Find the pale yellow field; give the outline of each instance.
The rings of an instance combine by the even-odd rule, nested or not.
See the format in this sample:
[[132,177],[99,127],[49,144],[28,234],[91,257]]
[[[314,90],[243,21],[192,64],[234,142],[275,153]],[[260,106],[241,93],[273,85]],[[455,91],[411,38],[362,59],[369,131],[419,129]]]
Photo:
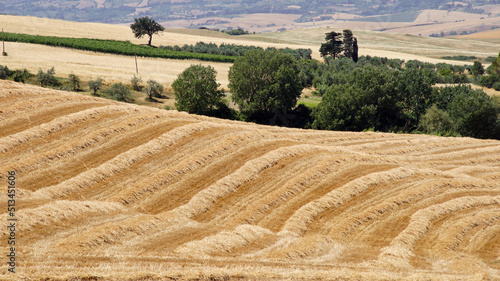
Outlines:
[[[105,39],[124,40],[128,40],[137,44],[147,44],[147,38],[138,39],[134,37],[129,25],[118,25],[95,23],[84,23],[42,18],[18,16],[0,15],[0,25],[3,26],[5,32],[21,33],[37,35],[68,37]],[[285,45],[268,43],[261,43],[247,40],[245,37],[231,36],[219,32],[209,31],[203,31],[198,35],[194,35],[178,32],[174,28],[173,32],[169,32],[168,25],[164,25],[168,30],[158,35],[153,36],[152,44],[157,46],[162,45],[175,45],[194,44],[200,41],[216,43],[230,43],[244,45],[254,45],[284,47]]]
[[[25,68],[36,74],[40,67],[45,71],[54,65],[57,76],[66,77],[71,73],[76,74],[85,80],[94,79],[98,77],[103,78],[106,83],[121,82],[129,84],[131,79],[136,73],[135,62],[134,57],[126,56],[113,55],[46,46],[20,43],[15,43],[7,42],[6,46],[9,55],[6,57],[0,57],[0,65],[6,65],[12,69],[21,69]],[[228,79],[228,71],[231,64],[226,63],[206,62],[191,60],[177,60],[148,58],[138,57],[138,63],[139,75],[144,82],[152,79],[167,85],[171,84],[183,70],[194,64],[211,65],[217,72],[217,79],[221,86],[227,89]]]
[[[460,65],[469,64],[468,62],[447,60],[439,59],[443,56],[464,55],[475,55],[479,57],[497,56],[500,50],[497,45],[487,41],[475,40],[465,40],[462,38],[433,38],[416,36],[404,34],[396,34],[384,32],[353,30],[353,32],[358,39],[360,55],[383,56],[381,57],[398,58],[408,60],[415,59],[434,63],[443,62]],[[312,47],[321,45],[324,41],[325,33],[331,31],[331,28],[319,28],[315,29],[302,29],[276,33],[266,33],[249,36],[258,40],[280,40],[280,42],[291,44],[302,44],[311,47],[315,56],[319,59],[319,51]]]
[[497,29],[493,30],[484,32],[467,35],[461,36],[461,38],[468,39],[495,39],[500,41],[500,29]]
[[[500,280],[500,141],[396,134],[336,132],[291,129],[234,122],[122,103],[70,93],[51,90],[2,80],[0,84],[0,183],[0,192],[7,193],[7,171],[16,171],[16,216],[18,220],[16,238],[17,274],[8,274],[4,261],[0,280],[468,280]],[[0,200],[0,220],[7,222],[7,196]],[[3,253],[7,253],[7,234],[4,228],[0,245]]]

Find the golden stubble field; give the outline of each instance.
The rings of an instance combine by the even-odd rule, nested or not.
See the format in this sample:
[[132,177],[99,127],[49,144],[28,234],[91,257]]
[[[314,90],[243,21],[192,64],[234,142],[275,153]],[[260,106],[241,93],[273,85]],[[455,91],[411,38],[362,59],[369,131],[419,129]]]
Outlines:
[[[290,129],[228,121],[128,104],[1,80],[0,89],[0,193],[7,194],[7,171],[16,172],[16,274],[8,274],[5,254],[0,276],[4,280],[500,280],[500,141],[399,134],[338,132]],[[3,226],[8,221],[7,196],[0,203],[0,218]],[[3,228],[1,240],[2,253],[9,253],[7,238],[10,234]]]
[[[12,69],[26,68],[35,74],[39,68],[46,69],[54,66],[58,76],[66,77],[71,73],[78,75],[84,80],[101,77],[108,83],[115,82],[129,82],[135,73],[135,63],[133,57],[104,54],[37,45],[6,42],[6,50],[9,56],[0,58],[0,65],[5,65]],[[416,59],[433,63],[442,62],[463,65],[471,62],[443,60],[439,58],[448,55],[475,55],[479,57],[498,56],[498,47],[491,39],[437,38],[421,37],[410,35],[385,33],[353,28],[348,22],[336,28],[352,28],[359,40],[360,48],[360,55],[380,56],[407,60]],[[320,46],[324,41],[324,34],[333,28],[320,27],[293,30],[285,32],[254,34],[243,36],[230,36],[219,32],[187,29],[169,29],[160,36],[153,36],[153,45],[175,45],[194,44],[199,41],[217,43],[228,43],[266,47],[271,46],[279,48],[312,48],[314,58],[321,59],[318,51]],[[148,40],[135,38],[127,25],[114,25],[95,23],[80,23],[40,18],[0,15],[0,25],[8,32],[55,36],[126,40],[142,45]],[[154,79],[168,86],[186,68],[193,64],[211,65],[218,71],[218,82],[227,89],[228,80],[227,75],[231,64],[180,60],[139,58],[139,75],[144,81]]]

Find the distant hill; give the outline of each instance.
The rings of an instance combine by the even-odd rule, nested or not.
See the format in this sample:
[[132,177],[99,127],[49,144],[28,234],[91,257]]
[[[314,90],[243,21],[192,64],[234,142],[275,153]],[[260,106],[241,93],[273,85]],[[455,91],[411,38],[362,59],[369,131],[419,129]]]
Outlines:
[[134,17],[145,15],[151,16],[160,21],[167,21],[181,19],[195,19],[211,17],[230,17],[244,14],[263,13],[275,13],[300,15],[296,22],[310,21],[325,14],[340,13],[346,13],[366,16],[412,12],[425,9],[431,9],[456,10],[468,12],[489,14],[484,9],[476,8],[477,5],[494,4],[500,4],[500,0],[476,0],[473,4],[444,0],[422,0],[418,1],[408,0],[343,0],[333,1],[313,0],[309,1],[303,0],[259,0],[255,1],[241,0],[228,1],[224,0],[189,0],[181,1],[159,0],[79,0],[75,1],[63,0],[26,0],[22,1],[14,0],[5,0],[0,3],[0,13],[5,14],[34,16],[85,22],[123,23],[132,22]]

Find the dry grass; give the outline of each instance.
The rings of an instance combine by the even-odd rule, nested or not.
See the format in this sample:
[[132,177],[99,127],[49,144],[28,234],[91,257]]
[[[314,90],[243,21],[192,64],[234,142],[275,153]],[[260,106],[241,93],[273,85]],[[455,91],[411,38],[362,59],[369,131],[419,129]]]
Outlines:
[[[126,104],[0,80],[0,134],[0,169],[17,171],[18,242],[17,253],[20,257],[17,276],[1,273],[0,280],[13,280],[20,277],[32,280],[73,280],[99,278],[106,280],[229,280],[233,279],[256,280],[494,280],[499,278],[500,226],[500,141],[465,138],[444,138],[422,135],[337,132],[290,129],[228,121]],[[1,219],[6,220],[7,200],[0,201]],[[6,178],[1,175],[0,189],[6,192]],[[24,119],[16,112],[22,112],[29,119]]]
[[[40,67],[45,70],[55,66],[56,76],[66,77],[71,73],[78,75],[86,81],[100,77],[104,79],[105,84],[110,84],[116,82],[130,83],[130,80],[136,73],[134,57],[104,54],[38,45],[19,43],[13,43],[7,42],[6,46],[9,56],[0,58],[0,65],[6,65],[12,69],[27,69],[31,72],[36,73]],[[138,57],[138,63],[139,75],[145,81],[152,79],[165,84],[171,84],[177,77],[180,73],[193,64],[211,65],[217,72],[217,80],[222,86],[227,88],[228,80],[227,76],[230,65],[227,63],[203,62],[191,60],[177,60],[145,58]],[[87,85],[82,85],[82,87],[87,87]]]

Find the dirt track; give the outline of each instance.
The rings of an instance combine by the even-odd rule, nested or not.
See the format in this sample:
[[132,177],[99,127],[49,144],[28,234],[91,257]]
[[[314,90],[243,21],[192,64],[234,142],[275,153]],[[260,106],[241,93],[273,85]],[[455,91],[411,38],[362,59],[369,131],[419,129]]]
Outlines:
[[[397,134],[337,132],[290,129],[233,122],[115,102],[0,80],[0,189],[6,194],[7,185],[6,172],[13,170],[17,173],[17,275],[8,274],[5,263],[0,276],[1,280],[18,280],[23,277],[32,280],[76,280],[71,278],[104,278],[99,280],[239,279],[260,280],[385,280],[389,279],[428,280],[499,280],[500,274],[500,141]],[[8,217],[6,197],[0,202],[1,220],[5,223]],[[8,251],[6,242],[1,242],[4,253]],[[3,231],[1,241],[7,241],[7,233]]]

